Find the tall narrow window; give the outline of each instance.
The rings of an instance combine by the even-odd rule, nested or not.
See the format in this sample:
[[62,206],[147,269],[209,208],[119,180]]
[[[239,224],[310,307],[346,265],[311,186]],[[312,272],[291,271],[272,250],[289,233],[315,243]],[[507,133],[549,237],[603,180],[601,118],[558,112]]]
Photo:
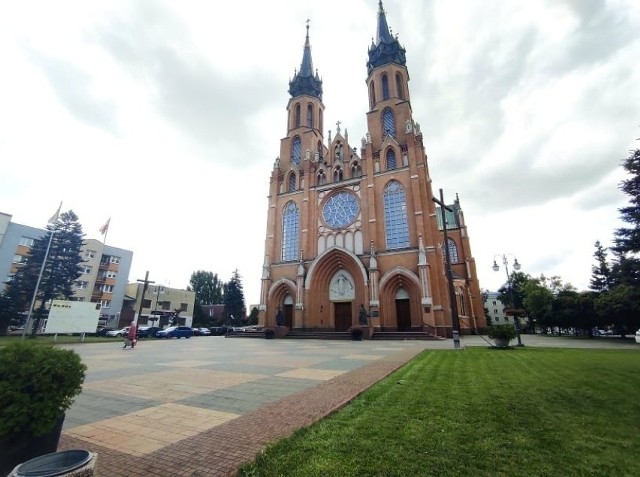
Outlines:
[[317,185],[322,185],[326,184],[326,175],[324,171],[322,170],[320,170],[317,175]]
[[400,73],[396,73],[396,86],[398,98],[403,99],[404,99],[404,95],[402,77]]
[[385,100],[389,99],[389,88],[387,75],[385,74],[386,75],[382,75],[382,86],[383,100]]
[[299,136],[297,136],[293,139],[292,148],[292,159],[295,164],[299,164],[301,160],[301,141]]
[[299,103],[297,103],[295,109],[295,128],[300,127],[301,115],[301,107]]
[[362,170],[360,164],[356,161],[351,167],[351,177],[353,178],[357,178],[362,176]]
[[453,263],[457,263],[459,262],[458,251],[456,243],[453,239],[449,238],[448,239],[448,243],[449,255],[452,265]]
[[334,171],[333,177],[333,181],[336,182],[341,181],[343,178],[343,172],[341,168],[340,167],[336,167],[336,168]]
[[289,186],[288,191],[291,192],[295,191],[296,189],[296,175],[295,173],[291,173],[289,177]]
[[386,235],[387,249],[395,249],[404,248],[409,246],[409,234],[407,214],[406,196],[404,190],[398,181],[392,181],[385,187],[384,194],[385,228]]
[[282,228],[282,261],[291,261],[297,259],[298,251],[298,241],[299,215],[298,208],[294,202],[288,202],[284,210]]
[[310,103],[307,107],[307,126],[308,128],[312,128],[313,126],[313,108],[311,104]]
[[395,120],[393,111],[389,107],[383,111],[383,137],[387,135],[392,137],[396,137]]
[[318,114],[319,118],[318,124],[318,128],[321,132],[323,129],[323,113],[322,109],[319,108]]
[[389,148],[386,154],[387,170],[392,170],[396,169],[396,160],[395,153],[393,149]]
[[321,141],[318,141],[317,146],[318,161],[323,159],[323,146]]
[[373,80],[370,84],[370,109],[374,109],[373,108],[375,105],[376,101],[374,85],[374,84]]

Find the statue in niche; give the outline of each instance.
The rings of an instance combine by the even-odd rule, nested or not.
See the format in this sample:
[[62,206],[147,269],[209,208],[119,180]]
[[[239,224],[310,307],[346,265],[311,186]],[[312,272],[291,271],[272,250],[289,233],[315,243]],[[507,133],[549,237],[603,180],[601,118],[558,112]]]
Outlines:
[[412,124],[410,119],[407,119],[405,125],[405,132],[407,133],[411,133],[412,129]]
[[349,298],[353,296],[353,292],[354,288],[349,278],[341,272],[333,283],[330,291],[333,298],[340,299]]
[[419,123],[416,122],[415,125],[415,129],[416,135],[421,135],[420,127]]

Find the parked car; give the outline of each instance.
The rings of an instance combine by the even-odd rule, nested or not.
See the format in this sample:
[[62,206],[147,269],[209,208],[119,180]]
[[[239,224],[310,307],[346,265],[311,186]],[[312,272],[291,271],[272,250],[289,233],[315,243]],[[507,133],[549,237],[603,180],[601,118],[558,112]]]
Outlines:
[[191,327],[183,326],[172,326],[165,329],[161,330],[156,333],[156,337],[161,338],[182,338],[180,337],[190,338],[193,334],[193,330]]
[[[212,331],[205,327],[201,327],[196,329],[198,329],[198,335],[203,336],[210,336]],[[195,329],[194,330],[195,332]]]
[[157,332],[161,330],[161,328],[156,326],[142,326],[138,328],[137,333],[137,338],[144,338],[155,337],[157,333]]
[[227,331],[227,327],[226,326],[223,326],[219,327],[214,327],[210,328],[211,334],[214,336],[220,336],[225,335]]
[[96,336],[102,336],[102,337],[106,336],[106,333],[110,331],[116,331],[112,328],[104,327],[99,327],[96,332],[95,335]]
[[635,334],[635,339],[636,343],[640,344],[640,329],[638,329]]
[[130,327],[128,326],[117,330],[111,330],[106,332],[105,336],[110,337],[121,337],[126,336]]

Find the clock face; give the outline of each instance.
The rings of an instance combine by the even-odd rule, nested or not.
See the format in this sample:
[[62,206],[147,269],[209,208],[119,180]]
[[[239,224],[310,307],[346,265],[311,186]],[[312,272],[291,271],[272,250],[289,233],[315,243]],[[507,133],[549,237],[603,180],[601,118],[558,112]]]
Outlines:
[[337,229],[344,228],[352,223],[357,217],[359,213],[359,206],[357,198],[352,194],[344,191],[333,195],[325,202],[323,209],[323,217],[326,223],[332,228]]

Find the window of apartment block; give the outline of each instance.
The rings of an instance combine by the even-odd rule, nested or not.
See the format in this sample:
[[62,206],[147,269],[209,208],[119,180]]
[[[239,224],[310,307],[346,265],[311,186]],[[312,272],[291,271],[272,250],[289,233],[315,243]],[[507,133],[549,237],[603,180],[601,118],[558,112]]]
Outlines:
[[109,308],[110,304],[110,300],[100,300],[100,305],[101,309],[104,309]]
[[121,258],[116,256],[111,256],[110,259],[110,263],[115,264],[119,264]]
[[113,286],[111,285],[102,285],[101,287],[101,291],[107,293],[112,293],[113,291]]
[[21,263],[24,261],[25,257],[21,255],[17,254],[15,254],[13,259],[13,263]]
[[187,303],[181,303],[180,306],[180,311],[187,311],[188,305]]
[[169,301],[161,301],[158,305],[159,308],[163,310],[170,310],[171,302]]
[[21,237],[20,242],[19,240],[19,245],[27,247],[33,247],[34,243],[35,243],[35,239],[28,237]]
[[85,257],[86,259],[90,259],[95,258],[96,254],[96,251],[92,250],[87,250],[85,253]]
[[113,271],[107,271],[105,275],[106,278],[111,278],[115,279],[117,275],[117,272]]
[[142,303],[143,308],[151,308],[151,300],[148,299],[144,299],[143,298]]
[[84,266],[83,269],[83,274],[91,274],[92,271],[92,267],[86,266]]
[[80,281],[76,282],[76,287],[79,289],[84,290],[88,288],[88,282],[86,281]]

